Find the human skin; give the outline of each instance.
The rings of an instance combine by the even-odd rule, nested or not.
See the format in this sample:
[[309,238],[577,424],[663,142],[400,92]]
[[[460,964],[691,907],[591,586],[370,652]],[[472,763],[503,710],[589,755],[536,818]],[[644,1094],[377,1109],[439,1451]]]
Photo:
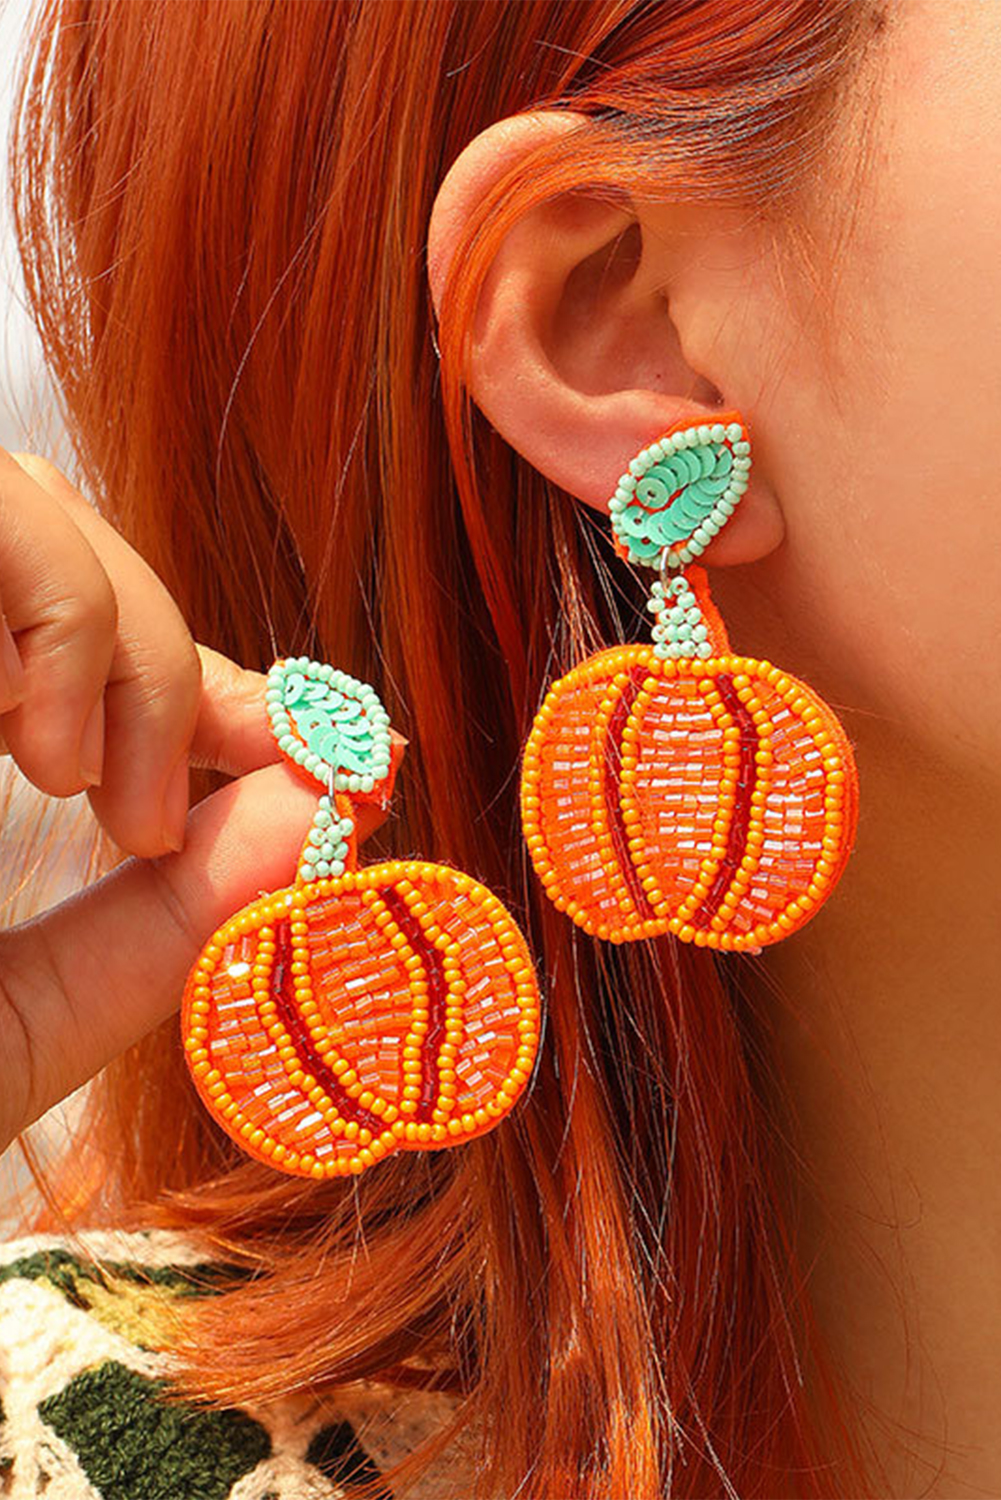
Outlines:
[[[265,678],[194,642],[167,590],[145,563],[44,457],[0,451],[0,746],[39,789],[61,797],[87,789],[91,810],[128,858],[101,881],[30,922],[0,932],[0,1153],[20,1130],[177,1010],[186,975],[209,933],[262,891],[287,885],[316,804],[315,794],[281,760],[265,711]],[[211,767],[236,779],[188,810],[188,766]],[[369,802],[357,808],[356,833],[361,844],[386,817],[386,809]],[[393,777],[407,741],[391,729]]]
[[[601,513],[628,458],[675,420],[705,421],[716,404],[740,410],[752,431],[752,482],[733,520],[702,557],[735,647],[797,673],[836,707],[857,750],[862,805],[856,849],[834,896],[797,935],[740,964],[746,989],[771,1036],[818,1192],[804,1204],[790,1194],[820,1322],[862,1399],[862,1425],[885,1469],[887,1497],[1001,1495],[1001,1021],[1001,883],[1001,509],[995,444],[1001,403],[1001,38],[996,0],[893,0],[867,77],[877,105],[866,155],[861,113],[845,100],[828,168],[808,180],[795,209],[832,281],[829,344],[807,265],[755,215],[716,204],[635,199],[621,209],[585,202],[536,210],[501,245],[474,323],[472,393],[488,418],[527,459]],[[461,224],[492,175],[567,120],[546,112],[485,131],[450,169],[432,218],[428,268],[437,301]]]

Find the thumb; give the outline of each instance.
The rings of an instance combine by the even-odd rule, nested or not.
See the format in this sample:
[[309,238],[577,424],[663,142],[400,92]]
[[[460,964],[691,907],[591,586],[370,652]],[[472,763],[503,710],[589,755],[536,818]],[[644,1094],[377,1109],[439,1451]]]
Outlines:
[[[187,973],[210,936],[228,917],[262,893],[291,884],[318,795],[283,765],[271,765],[232,782],[197,805],[189,816],[184,851],[148,861],[131,857],[101,880],[44,915],[0,935],[0,1151],[33,1120],[179,1008]],[[365,838],[386,816],[374,805],[357,806],[358,838]]]

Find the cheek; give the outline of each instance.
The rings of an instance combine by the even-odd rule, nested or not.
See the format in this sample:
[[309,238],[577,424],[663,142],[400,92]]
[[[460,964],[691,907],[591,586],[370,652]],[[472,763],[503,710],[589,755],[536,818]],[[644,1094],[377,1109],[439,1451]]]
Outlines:
[[[838,261],[832,294],[838,347],[835,374],[807,321],[774,334],[789,349],[778,378],[751,394],[787,525],[787,547],[756,569],[755,596],[733,581],[734,605],[780,649],[789,648],[838,701],[882,718],[951,763],[997,776],[1001,744],[1001,139],[995,125],[1001,98],[1001,43],[994,0],[974,4],[966,30],[955,22],[960,6],[904,2],[879,86],[881,114],[874,126],[872,166],[856,223]],[[752,638],[737,645],[765,654]]]

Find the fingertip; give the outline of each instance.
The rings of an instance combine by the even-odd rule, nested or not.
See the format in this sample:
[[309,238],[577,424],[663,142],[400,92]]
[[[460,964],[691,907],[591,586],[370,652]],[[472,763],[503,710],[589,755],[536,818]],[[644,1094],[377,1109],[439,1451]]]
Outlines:
[[370,807],[377,809],[379,813],[378,821],[366,827],[365,833],[359,832],[360,840],[367,836],[386,816],[394,793],[396,780],[409,740],[391,730],[390,756],[387,774],[377,786],[375,800],[358,800],[356,807],[357,811]]
[[[175,854],[183,849],[186,835],[185,823],[175,814],[175,821],[169,825],[164,813],[164,799],[152,797],[141,807],[132,800],[123,800],[112,785],[105,783],[85,789],[94,815],[112,842],[125,854],[144,860]],[[181,792],[175,794],[180,801]]]
[[190,756],[192,765],[210,767],[238,777],[277,761],[280,753],[272,735],[266,708],[267,679],[263,674],[241,666],[208,647],[198,643],[196,648],[201,668],[200,706]]

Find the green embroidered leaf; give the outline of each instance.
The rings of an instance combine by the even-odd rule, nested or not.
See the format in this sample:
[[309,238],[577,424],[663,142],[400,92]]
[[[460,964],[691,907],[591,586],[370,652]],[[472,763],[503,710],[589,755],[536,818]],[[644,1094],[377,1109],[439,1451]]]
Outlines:
[[[375,742],[371,727],[364,716],[361,703],[357,700],[349,700],[334,689],[327,689],[325,695],[291,694],[292,684],[287,682],[285,706],[309,750],[318,755],[329,764],[362,774],[370,768]],[[315,684],[322,689],[325,684]]]
[[747,487],[750,445],[741,422],[700,423],[666,434],[637,455],[619,481],[609,505],[613,531],[628,560],[654,566],[666,549],[677,552],[683,562],[699,555],[727,521]]
[[266,697],[272,730],[281,750],[327,786],[329,777],[342,789],[369,791],[388,774],[390,763],[389,718],[373,687],[325,663],[300,657],[276,662],[269,673]]

